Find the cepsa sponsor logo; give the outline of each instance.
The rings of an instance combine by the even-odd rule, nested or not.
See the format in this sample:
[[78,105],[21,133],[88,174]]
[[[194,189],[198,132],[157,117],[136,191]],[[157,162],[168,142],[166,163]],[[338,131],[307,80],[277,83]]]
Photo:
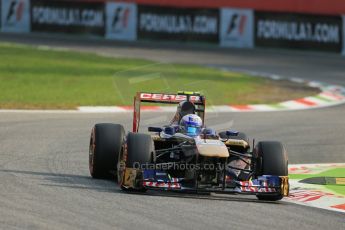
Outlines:
[[140,16],[140,30],[150,32],[161,32],[177,34],[185,33],[206,34],[218,34],[218,18],[216,17],[204,15],[194,15],[196,16],[188,15],[181,15],[163,14],[145,13],[141,13]]
[[[164,94],[157,94],[145,93],[141,93],[140,95],[140,99],[147,100],[167,101],[183,101],[187,100],[187,96],[185,95]],[[201,101],[200,96],[190,96],[190,101],[195,102],[199,102]]]
[[32,19],[33,23],[44,24],[49,24],[65,26],[81,26],[98,27],[102,27],[104,22],[103,20],[104,16],[101,10],[86,9],[72,8],[59,7],[39,6],[34,6],[32,10]]
[[257,38],[270,39],[284,40],[295,41],[308,41],[322,43],[339,43],[341,38],[339,25],[324,23],[297,22],[286,21],[272,20],[259,20],[257,23]]
[[12,0],[9,5],[6,16],[5,20],[5,24],[8,25],[13,25],[19,22],[22,18],[25,5],[25,1],[21,0]]

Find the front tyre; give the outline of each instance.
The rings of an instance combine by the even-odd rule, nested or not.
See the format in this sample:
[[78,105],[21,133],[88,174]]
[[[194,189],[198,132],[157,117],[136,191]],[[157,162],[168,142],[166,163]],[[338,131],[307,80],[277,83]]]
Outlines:
[[[257,168],[257,176],[265,175],[284,176],[288,176],[288,159],[286,151],[282,144],[282,143],[274,141],[262,141],[257,144],[255,151],[258,157]],[[257,198],[260,200],[277,201],[282,199],[284,195],[278,194],[280,195],[257,195]]]
[[[125,167],[129,170],[136,170],[140,175],[142,167],[141,166],[152,162],[152,158],[154,149],[154,145],[151,136],[147,134],[135,133],[128,133],[127,140],[127,153],[125,157],[124,154],[120,154],[119,159],[120,164],[125,162]],[[118,175],[118,181],[120,185],[123,190],[132,191],[130,190],[139,191],[146,191],[142,186],[140,178],[138,181],[137,180],[138,184],[134,184],[130,187],[124,184],[123,180],[125,171],[119,166]],[[137,182],[132,182],[135,183]]]

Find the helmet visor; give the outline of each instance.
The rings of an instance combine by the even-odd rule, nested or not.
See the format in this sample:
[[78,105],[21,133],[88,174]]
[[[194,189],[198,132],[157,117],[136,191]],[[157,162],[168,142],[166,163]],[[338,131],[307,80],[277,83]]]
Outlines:
[[186,130],[187,131],[187,135],[195,136],[200,134],[200,132],[201,128],[198,127],[188,126]]

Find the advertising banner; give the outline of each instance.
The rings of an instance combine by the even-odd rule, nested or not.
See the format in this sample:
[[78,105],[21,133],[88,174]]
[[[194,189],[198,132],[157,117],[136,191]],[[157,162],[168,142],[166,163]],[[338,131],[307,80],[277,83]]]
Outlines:
[[137,36],[137,8],[136,4],[116,2],[108,2],[106,5],[106,38],[110,39],[125,40],[136,40]]
[[253,10],[242,9],[222,8],[220,15],[220,38],[219,38],[221,46],[229,47],[246,48],[253,48],[254,39],[253,34],[254,28],[253,24],[254,24]]
[[31,27],[32,31],[53,32],[88,34],[104,35],[105,29],[105,22],[104,3],[90,2],[75,2],[51,0],[31,0]]
[[263,12],[255,12],[255,45],[263,47],[275,47],[318,50],[320,51],[341,52],[343,36],[342,20],[340,16],[330,16],[316,15],[298,14]]
[[30,32],[30,0],[1,0],[1,31],[4,32],[19,32],[17,33],[26,32]]
[[138,5],[138,35],[139,39],[161,40],[168,41],[184,41],[205,42],[218,43],[219,39],[219,9],[204,9],[180,8],[149,6]]

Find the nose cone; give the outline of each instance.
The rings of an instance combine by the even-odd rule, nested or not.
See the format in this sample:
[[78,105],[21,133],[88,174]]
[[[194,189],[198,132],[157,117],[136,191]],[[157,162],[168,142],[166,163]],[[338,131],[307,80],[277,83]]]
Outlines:
[[227,148],[225,144],[222,142],[218,140],[204,139],[196,139],[196,146],[198,151],[200,155],[210,157],[222,157],[226,158],[229,157],[229,153]]

